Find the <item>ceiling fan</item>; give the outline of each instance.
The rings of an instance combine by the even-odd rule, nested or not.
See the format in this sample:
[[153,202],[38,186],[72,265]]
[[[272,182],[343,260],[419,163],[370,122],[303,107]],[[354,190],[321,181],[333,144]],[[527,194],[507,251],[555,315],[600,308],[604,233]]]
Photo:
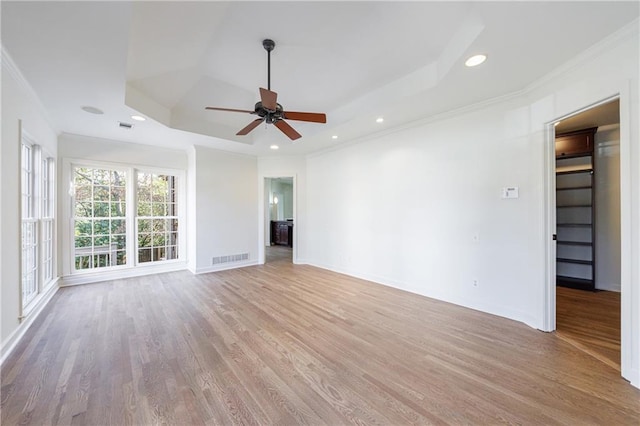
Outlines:
[[253,111],[237,109],[213,107],[206,107],[207,110],[214,110],[246,113],[258,115],[259,118],[255,119],[245,127],[235,134],[240,135],[246,135],[263,122],[274,125],[292,140],[296,140],[302,136],[284,120],[293,120],[320,123],[326,123],[326,115],[322,113],[285,111],[281,104],[277,103],[277,93],[270,90],[270,54],[275,46],[275,42],[270,39],[266,39],[261,43],[267,52],[268,72],[267,89],[259,88],[261,100],[255,104]]

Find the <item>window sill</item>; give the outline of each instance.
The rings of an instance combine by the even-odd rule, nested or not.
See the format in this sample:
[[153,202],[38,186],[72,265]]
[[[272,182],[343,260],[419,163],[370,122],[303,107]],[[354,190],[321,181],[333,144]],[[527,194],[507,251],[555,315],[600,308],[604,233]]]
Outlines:
[[75,274],[62,277],[61,287],[84,284],[113,280],[132,277],[147,275],[158,273],[178,271],[187,269],[187,261],[169,261],[158,264],[144,264],[133,267],[128,267],[98,271],[83,271]]

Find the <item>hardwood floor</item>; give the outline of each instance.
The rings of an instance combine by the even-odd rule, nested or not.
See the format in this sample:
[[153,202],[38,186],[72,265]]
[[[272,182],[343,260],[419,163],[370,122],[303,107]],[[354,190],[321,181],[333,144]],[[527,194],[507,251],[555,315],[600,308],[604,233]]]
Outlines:
[[276,245],[265,247],[265,263],[280,262],[285,262],[292,263],[292,253],[293,249],[291,247]]
[[184,271],[61,289],[1,369],[1,424],[81,424],[85,425],[210,424],[384,424],[577,424],[638,425],[640,418],[640,391],[621,379],[619,372],[551,333],[542,333],[519,323],[308,266],[276,261],[270,264],[196,276]]
[[556,332],[559,337],[593,356],[620,372],[620,351],[621,347],[620,336],[620,293],[605,291],[591,292],[562,287],[556,287]]

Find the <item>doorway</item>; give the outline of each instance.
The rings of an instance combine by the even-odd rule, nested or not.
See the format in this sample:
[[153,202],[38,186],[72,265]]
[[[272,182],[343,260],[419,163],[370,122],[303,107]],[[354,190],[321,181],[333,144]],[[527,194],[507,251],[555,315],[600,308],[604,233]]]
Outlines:
[[264,253],[263,263],[294,263],[294,244],[296,234],[295,213],[295,178],[290,176],[264,177],[263,195],[264,219],[262,236]]
[[[559,121],[555,124],[556,160],[556,204],[556,289],[555,306],[557,335],[577,348],[621,372],[621,212],[620,187],[620,103],[618,98],[600,104]],[[574,136],[593,141],[588,152],[567,153],[565,144]]]

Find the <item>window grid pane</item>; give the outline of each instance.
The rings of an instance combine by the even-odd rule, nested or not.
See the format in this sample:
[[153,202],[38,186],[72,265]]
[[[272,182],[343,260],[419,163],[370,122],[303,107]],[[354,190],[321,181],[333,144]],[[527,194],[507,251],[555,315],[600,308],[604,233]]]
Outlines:
[[37,283],[38,263],[37,252],[38,254],[37,221],[32,219],[22,220],[22,294],[23,306],[25,306],[37,295],[38,291]]
[[42,221],[42,258],[43,280],[46,283],[53,279],[53,219],[46,219]]
[[74,213],[74,225],[75,269],[80,270],[126,265],[126,173],[117,170],[76,167],[74,171],[75,200]]
[[138,199],[136,224],[138,263],[144,263],[170,260],[178,258],[178,221],[176,203],[176,197],[177,177],[170,175],[137,172],[137,191]]
[[21,172],[22,179],[21,184],[22,206],[22,218],[33,218],[33,182],[34,178],[33,157],[33,147],[23,144],[22,147],[22,174]]

